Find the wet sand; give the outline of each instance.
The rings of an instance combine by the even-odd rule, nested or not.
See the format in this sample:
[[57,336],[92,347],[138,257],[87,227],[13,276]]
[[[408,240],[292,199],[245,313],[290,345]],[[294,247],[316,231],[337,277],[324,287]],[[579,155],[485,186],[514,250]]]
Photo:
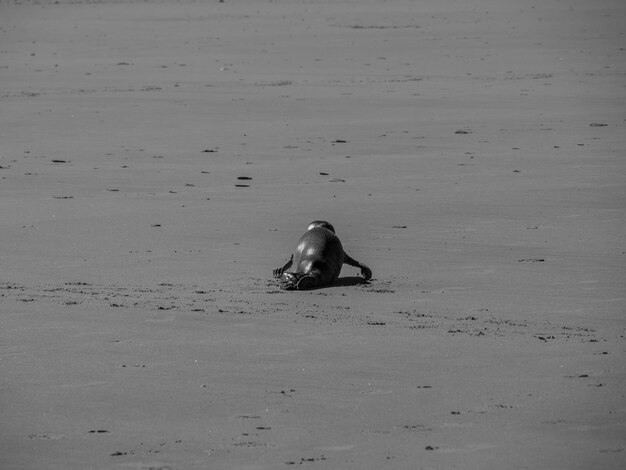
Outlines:
[[[378,469],[484,468],[621,469],[626,463],[625,261],[626,45],[622,26],[626,8],[620,0],[390,1],[63,2],[4,2],[0,4],[0,465],[4,469],[274,469],[279,468]],[[356,269],[345,265],[340,285],[306,292],[281,292],[270,273],[286,258],[311,220],[330,220],[351,256],[369,265],[375,273],[371,283],[359,283]]]

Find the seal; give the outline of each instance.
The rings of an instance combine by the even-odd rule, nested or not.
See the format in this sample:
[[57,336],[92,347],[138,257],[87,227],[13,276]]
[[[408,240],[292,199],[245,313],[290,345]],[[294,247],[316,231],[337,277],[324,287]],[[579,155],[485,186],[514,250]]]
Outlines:
[[[347,264],[359,268],[364,279],[369,280],[372,275],[371,269],[364,264],[357,261],[345,253],[341,242],[335,233],[335,228],[327,221],[315,221],[310,223],[306,231],[299,240],[295,251],[283,265],[273,270],[274,277],[279,279],[280,288],[287,290],[303,290],[333,284],[337,281],[343,264]],[[286,270],[293,266],[291,272]]]

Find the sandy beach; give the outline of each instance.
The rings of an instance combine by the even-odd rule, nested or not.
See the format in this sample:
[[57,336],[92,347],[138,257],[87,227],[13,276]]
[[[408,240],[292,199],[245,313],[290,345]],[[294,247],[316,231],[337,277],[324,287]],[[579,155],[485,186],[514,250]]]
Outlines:
[[[626,469],[626,70],[625,3],[620,0],[440,0],[12,1],[0,0],[0,469],[160,469]],[[307,291],[282,291],[272,276],[312,220],[329,220],[349,254],[373,268],[373,280],[360,283],[355,268],[344,266],[338,285]]]

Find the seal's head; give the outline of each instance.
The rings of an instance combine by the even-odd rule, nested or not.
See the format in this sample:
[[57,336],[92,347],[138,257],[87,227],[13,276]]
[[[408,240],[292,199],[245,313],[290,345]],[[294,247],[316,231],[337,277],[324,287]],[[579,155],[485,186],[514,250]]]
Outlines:
[[309,224],[307,231],[308,231],[314,228],[319,227],[325,228],[329,230],[334,233],[335,233],[335,229],[334,228],[329,222],[325,221],[314,221]]
[[279,280],[279,285],[281,289],[288,290],[293,290],[297,289],[298,282],[304,274],[302,273],[298,273],[284,272],[281,276]]

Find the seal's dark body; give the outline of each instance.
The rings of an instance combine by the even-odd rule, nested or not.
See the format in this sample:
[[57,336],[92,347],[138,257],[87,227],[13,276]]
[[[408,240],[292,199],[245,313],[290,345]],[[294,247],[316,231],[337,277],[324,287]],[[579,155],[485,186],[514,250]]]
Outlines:
[[317,226],[307,231],[299,240],[294,254],[293,263],[294,268],[292,272],[315,276],[318,280],[319,285],[334,283],[339,276],[344,260],[344,254],[343,247],[340,240],[333,232],[326,228]]
[[[360,268],[365,282],[371,278],[372,272],[367,266],[355,260],[346,254],[339,239],[335,234],[334,226],[325,221],[314,221],[309,225],[307,230],[298,241],[296,249],[284,265],[274,269],[273,274],[279,281],[280,287],[287,290],[296,289],[307,289],[334,284],[338,279],[343,263]],[[292,271],[285,271],[291,267]]]

